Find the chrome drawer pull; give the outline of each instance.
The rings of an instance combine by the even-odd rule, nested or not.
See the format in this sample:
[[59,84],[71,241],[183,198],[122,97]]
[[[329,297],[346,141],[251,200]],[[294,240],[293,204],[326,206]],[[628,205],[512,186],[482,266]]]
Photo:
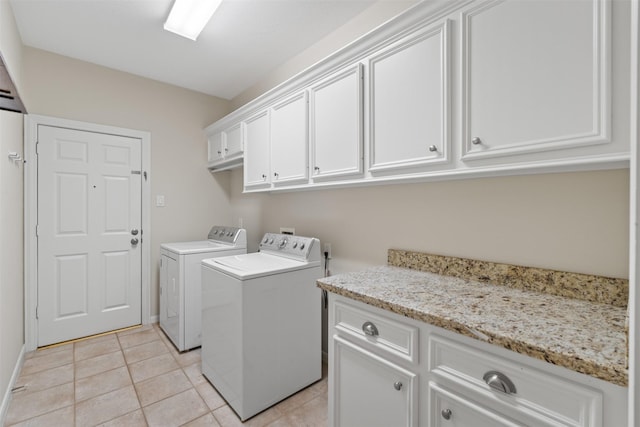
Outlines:
[[398,381],[394,383],[394,388],[399,391],[402,389],[403,385],[403,383],[399,381]]
[[508,394],[515,394],[516,390],[515,386],[511,380],[505,375],[500,372],[496,371],[489,371],[484,374],[483,378],[486,383],[494,390]]
[[369,336],[378,336],[379,333],[377,328],[372,322],[368,321],[363,324],[362,329],[365,334]]

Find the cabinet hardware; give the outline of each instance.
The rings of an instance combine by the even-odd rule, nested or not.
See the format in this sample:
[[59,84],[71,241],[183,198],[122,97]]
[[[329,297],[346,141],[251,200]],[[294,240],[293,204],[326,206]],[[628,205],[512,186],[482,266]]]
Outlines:
[[138,233],[139,232],[138,229],[132,229],[131,231],[131,235],[136,236]]
[[511,380],[505,375],[500,372],[496,371],[489,371],[484,374],[483,379],[493,390],[508,394],[515,394],[516,390],[515,386]]
[[279,174],[278,173],[274,173],[274,177],[277,179],[279,176]]
[[266,174],[262,174],[262,179],[265,180],[266,180],[267,176]]
[[133,245],[137,245],[139,242],[140,241],[136,238],[132,238],[131,240],[131,244]]
[[368,321],[362,325],[362,329],[365,334],[369,336],[378,336],[379,333],[377,328],[372,322]]
[[482,140],[478,137],[473,137],[471,141],[473,145],[478,145],[482,143]]
[[394,383],[394,388],[399,391],[402,389],[403,385],[403,383],[399,381],[398,381]]
[[437,152],[438,150],[436,146],[435,145],[431,145],[430,147],[429,145],[429,151],[432,152]]
[[443,409],[441,412],[442,417],[446,420],[450,420],[450,419],[452,415],[452,411],[449,409]]

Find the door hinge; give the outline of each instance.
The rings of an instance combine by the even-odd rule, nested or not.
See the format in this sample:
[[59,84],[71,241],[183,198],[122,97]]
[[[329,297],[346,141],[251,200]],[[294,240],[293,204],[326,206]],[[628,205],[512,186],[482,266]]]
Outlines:
[[39,319],[38,308],[38,306],[36,306],[35,315],[36,313],[36,319]]
[[39,235],[39,224],[37,224],[35,230],[36,237],[40,236]]
[[38,155],[39,141],[36,141],[35,150],[36,155]]

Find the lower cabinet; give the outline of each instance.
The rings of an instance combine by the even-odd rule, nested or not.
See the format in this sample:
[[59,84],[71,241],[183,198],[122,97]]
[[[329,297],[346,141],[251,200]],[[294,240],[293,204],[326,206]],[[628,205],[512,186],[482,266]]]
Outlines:
[[417,426],[417,375],[375,354],[345,340],[337,336],[333,336],[333,365],[335,370],[334,377],[336,381],[334,385],[339,392],[333,395],[333,426]]
[[465,427],[536,426],[608,427],[627,425],[627,389],[616,385],[449,331],[366,304],[329,293],[329,426],[392,426]]

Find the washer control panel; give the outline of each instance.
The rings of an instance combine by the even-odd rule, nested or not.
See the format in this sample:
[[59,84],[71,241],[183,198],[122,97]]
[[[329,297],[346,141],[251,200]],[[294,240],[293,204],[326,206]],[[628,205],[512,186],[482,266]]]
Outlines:
[[266,233],[260,242],[259,249],[263,251],[298,259],[309,260],[315,256],[314,252],[319,252],[319,240],[315,238],[298,236],[285,234],[270,233]]
[[227,243],[235,243],[240,233],[245,231],[242,229],[237,227],[219,226],[213,226],[210,231],[208,235],[208,239]]

